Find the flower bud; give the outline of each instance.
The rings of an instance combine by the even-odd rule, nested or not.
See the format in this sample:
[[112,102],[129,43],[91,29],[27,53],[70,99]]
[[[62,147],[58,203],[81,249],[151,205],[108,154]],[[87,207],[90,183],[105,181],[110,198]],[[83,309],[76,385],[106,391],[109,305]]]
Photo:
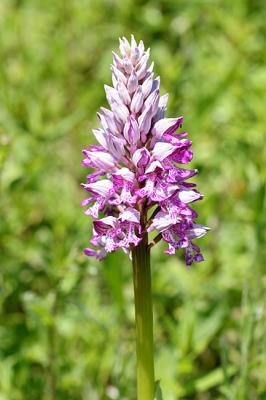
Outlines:
[[126,87],[122,81],[120,79],[117,84],[117,90],[120,98],[123,102],[124,104],[129,105],[131,101],[131,99],[128,91]]
[[141,86],[140,85],[134,94],[131,103],[131,110],[132,112],[137,114],[140,111],[143,104],[144,97],[143,95]]
[[128,80],[127,87],[130,94],[134,93],[138,86],[138,80],[135,70],[133,70]]
[[137,122],[133,116],[130,116],[127,121],[124,128],[124,136],[128,143],[131,144],[137,144],[140,138],[140,134],[139,127],[137,123]]
[[127,58],[123,60],[123,65],[124,69],[127,74],[131,74],[132,70],[133,70],[133,66],[131,61]]

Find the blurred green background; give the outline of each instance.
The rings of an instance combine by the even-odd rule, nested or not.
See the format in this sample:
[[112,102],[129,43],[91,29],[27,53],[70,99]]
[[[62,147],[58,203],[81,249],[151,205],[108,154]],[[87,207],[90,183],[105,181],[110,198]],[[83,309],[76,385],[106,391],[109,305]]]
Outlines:
[[206,261],[189,269],[185,268],[182,254],[171,257],[163,254],[163,246],[154,248],[152,264],[155,323],[156,377],[160,379],[165,399],[210,399],[247,400],[266,399],[266,275],[264,269],[266,250],[265,132],[266,122],[266,9],[264,0],[149,0],[1,0],[0,5],[0,210],[0,304],[1,310],[0,341],[0,400],[135,400],[135,359],[133,294],[130,262],[121,252],[110,256],[102,263],[86,258],[81,251],[89,239],[91,222],[79,205],[85,194],[80,187],[87,171],[81,167],[81,148],[92,142],[91,128],[98,126],[95,113],[105,103],[103,84],[110,83],[111,50],[118,48],[118,36],[133,34],[150,48],[156,71],[161,77],[163,93],[171,93],[167,116],[185,115],[185,127],[194,143],[194,166],[201,171],[196,181],[206,198],[197,205],[201,221],[213,230],[200,241]]

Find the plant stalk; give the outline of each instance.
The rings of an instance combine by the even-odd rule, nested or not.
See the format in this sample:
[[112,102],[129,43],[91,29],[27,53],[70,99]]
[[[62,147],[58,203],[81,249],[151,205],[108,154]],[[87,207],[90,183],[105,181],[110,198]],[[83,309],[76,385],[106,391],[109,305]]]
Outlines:
[[135,305],[136,342],[137,368],[137,400],[154,400],[154,368],[153,345],[153,316],[152,305],[151,282],[150,257],[150,250],[148,247],[148,238],[146,233],[143,239],[139,245],[132,250],[133,274],[134,287]]

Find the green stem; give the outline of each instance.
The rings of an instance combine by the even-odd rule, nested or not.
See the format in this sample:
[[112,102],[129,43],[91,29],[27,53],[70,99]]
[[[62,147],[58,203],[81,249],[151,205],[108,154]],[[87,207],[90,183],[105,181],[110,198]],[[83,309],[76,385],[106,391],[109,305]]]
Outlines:
[[153,317],[152,306],[151,283],[150,258],[150,251],[148,247],[147,233],[140,244],[132,250],[133,271],[135,304],[136,341],[137,365],[137,400],[154,400],[154,370],[153,347]]

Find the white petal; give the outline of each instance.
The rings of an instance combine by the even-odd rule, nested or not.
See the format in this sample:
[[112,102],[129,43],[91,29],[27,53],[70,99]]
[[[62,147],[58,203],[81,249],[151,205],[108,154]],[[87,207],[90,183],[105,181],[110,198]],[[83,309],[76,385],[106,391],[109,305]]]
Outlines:
[[134,173],[127,168],[125,167],[124,167],[120,169],[113,175],[118,176],[119,176],[126,180],[130,182],[133,182],[135,177]]
[[205,235],[208,230],[209,232],[210,228],[204,226],[199,224],[194,224],[193,228],[189,230],[186,231],[187,236],[191,239],[199,238]]
[[178,193],[178,194],[180,201],[184,203],[189,203],[194,201],[202,197],[202,195],[193,190],[183,190]]
[[173,145],[169,143],[163,142],[157,142],[155,145],[153,150],[152,153],[155,159],[159,161],[162,161],[170,155],[176,150],[176,146]]
[[100,195],[101,196],[106,197],[109,193],[109,192],[113,187],[113,185],[111,181],[107,179],[105,179],[92,183],[83,185],[85,189],[88,189],[93,192]]
[[135,209],[131,207],[130,207],[125,210],[125,211],[120,214],[119,218],[123,221],[127,221],[132,222],[139,223],[140,219],[140,212]]

